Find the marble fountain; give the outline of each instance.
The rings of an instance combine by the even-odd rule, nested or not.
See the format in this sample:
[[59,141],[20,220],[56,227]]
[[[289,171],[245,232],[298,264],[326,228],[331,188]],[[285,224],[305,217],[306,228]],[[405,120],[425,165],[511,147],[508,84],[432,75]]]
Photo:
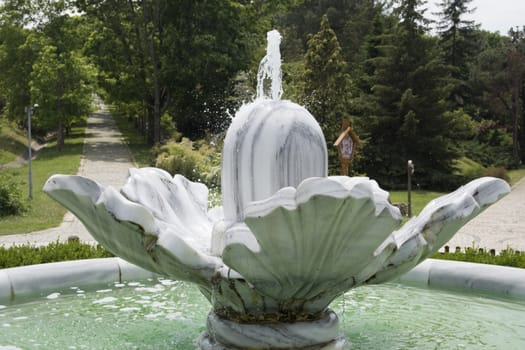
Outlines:
[[[347,349],[350,341],[340,332],[338,315],[331,308],[332,301],[356,287],[379,284],[400,278],[406,282],[442,287],[479,290],[525,299],[525,278],[521,270],[428,260],[461,226],[511,190],[507,183],[497,178],[481,178],[429,203],[420,214],[399,228],[402,217],[398,209],[389,202],[389,196],[375,181],[365,177],[327,176],[327,143],[314,117],[304,108],[292,102],[279,99],[282,95],[279,47],[280,34],[273,31],[268,33],[268,49],[259,71],[258,95],[254,102],[242,106],[234,118],[224,141],[222,173],[222,207],[208,208],[207,186],[155,168],[130,169],[127,182],[120,191],[80,176],[54,175],[47,181],[44,190],[78,217],[94,237],[108,250],[122,258],[102,261],[65,263],[47,270],[40,266],[0,274],[0,304],[2,299],[2,285],[9,285],[9,296],[28,294],[31,276],[45,283],[63,285],[75,275],[77,284],[87,283],[86,279],[102,282],[116,278],[164,276],[169,279],[195,284],[211,306],[206,323],[206,330],[198,340],[199,349]],[[101,267],[93,272],[93,264]]]

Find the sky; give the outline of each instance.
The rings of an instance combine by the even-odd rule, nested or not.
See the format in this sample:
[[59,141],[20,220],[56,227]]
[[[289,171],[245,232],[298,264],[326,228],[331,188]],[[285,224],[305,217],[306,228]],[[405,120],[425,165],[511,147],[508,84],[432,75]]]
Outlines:
[[[507,35],[510,28],[518,26],[521,29],[525,24],[525,0],[473,0],[469,5],[470,9],[477,8],[472,14],[465,16],[465,19],[474,20],[476,23],[481,24],[481,29],[482,29],[494,32],[499,31],[500,34]],[[428,0],[427,3],[429,10],[425,13],[427,17],[431,17],[430,12],[439,12],[439,7],[434,4],[442,1],[438,0]]]

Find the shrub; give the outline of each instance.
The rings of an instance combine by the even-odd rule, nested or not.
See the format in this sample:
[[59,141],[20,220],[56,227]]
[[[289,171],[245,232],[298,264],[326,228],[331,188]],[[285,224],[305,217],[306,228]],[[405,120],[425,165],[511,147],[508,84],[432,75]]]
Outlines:
[[510,248],[503,250],[497,255],[493,254],[489,251],[482,249],[477,249],[473,247],[469,247],[462,251],[459,250],[452,253],[436,253],[432,258],[438,259],[462,261],[487,264],[515,267],[521,268],[525,268],[525,252],[516,251]]
[[27,211],[27,204],[21,197],[21,191],[19,187],[19,183],[11,177],[4,175],[0,175],[0,217],[4,216],[13,215],[21,215]]
[[463,157],[457,160],[456,160],[454,165],[456,169],[455,174],[461,176],[465,179],[464,182],[467,182],[477,178],[481,177],[485,169],[481,164],[467,157]]
[[161,147],[157,157],[156,166],[165,170],[173,175],[180,174],[192,181],[202,182],[211,188],[220,186],[220,155],[216,149],[208,144],[203,143],[196,149],[196,145],[187,138],[183,138],[181,142],[171,142]]
[[98,258],[112,257],[113,255],[100,246],[93,246],[88,244],[82,243],[77,240],[72,240],[65,243],[55,242],[48,245],[38,247],[29,245],[13,246],[8,248],[0,247],[0,269],[21,266],[71,260]]

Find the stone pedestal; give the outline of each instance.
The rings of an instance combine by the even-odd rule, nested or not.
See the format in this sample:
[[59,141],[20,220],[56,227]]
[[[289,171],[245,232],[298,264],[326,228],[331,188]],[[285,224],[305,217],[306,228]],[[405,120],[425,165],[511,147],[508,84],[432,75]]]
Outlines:
[[337,315],[331,310],[327,309],[322,318],[318,320],[289,323],[272,323],[242,324],[220,318],[213,311],[208,315],[207,324],[208,332],[203,335],[199,341],[200,350],[229,350],[252,349],[297,349],[320,350],[341,350],[348,349],[348,344],[345,338],[339,335],[339,324]]

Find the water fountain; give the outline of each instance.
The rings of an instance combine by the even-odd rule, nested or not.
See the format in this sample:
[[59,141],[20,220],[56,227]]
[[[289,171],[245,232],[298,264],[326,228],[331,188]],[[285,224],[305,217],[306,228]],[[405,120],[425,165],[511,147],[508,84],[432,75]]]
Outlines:
[[[279,34],[274,30],[268,34],[268,51],[261,64],[257,99],[239,110],[228,131],[224,142],[222,176],[223,207],[207,208],[207,189],[203,184],[191,182],[179,175],[174,176],[155,168],[130,169],[128,180],[120,192],[80,176],[54,175],[47,182],[43,190],[78,216],[93,236],[111,252],[134,264],[169,278],[195,283],[212,306],[207,319],[207,331],[199,340],[200,349],[346,349],[349,343],[339,332],[337,315],[328,307],[333,300],[351,288],[388,281],[408,271],[434,253],[465,223],[510,190],[506,182],[493,178],[484,178],[473,181],[454,192],[433,201],[415,218],[396,231],[402,218],[398,209],[390,204],[387,193],[374,181],[364,177],[327,176],[327,151],[324,137],[313,116],[304,108],[289,101],[281,101]],[[267,76],[271,78],[270,93],[265,90]]]

